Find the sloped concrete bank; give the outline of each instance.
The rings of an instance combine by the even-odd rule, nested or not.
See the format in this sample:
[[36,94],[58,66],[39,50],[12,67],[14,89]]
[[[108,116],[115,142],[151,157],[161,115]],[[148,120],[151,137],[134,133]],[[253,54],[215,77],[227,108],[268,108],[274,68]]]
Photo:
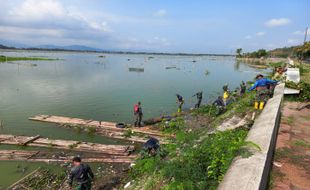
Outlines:
[[263,111],[255,121],[245,141],[250,141],[258,145],[261,150],[251,150],[252,154],[250,157],[246,158],[238,157],[234,160],[226,174],[218,189],[223,190],[262,190],[266,189],[269,174],[271,167],[272,158],[275,146],[279,124],[280,116],[280,106],[282,101],[284,89],[284,84],[276,85],[273,98],[269,99]]

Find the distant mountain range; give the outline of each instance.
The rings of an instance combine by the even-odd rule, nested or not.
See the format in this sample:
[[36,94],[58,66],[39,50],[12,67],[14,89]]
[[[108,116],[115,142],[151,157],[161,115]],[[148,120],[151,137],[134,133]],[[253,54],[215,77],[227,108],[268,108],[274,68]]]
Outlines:
[[233,56],[235,55],[229,54],[202,54],[182,53],[165,53],[145,52],[139,52],[127,51],[107,50],[103,50],[99,48],[95,48],[81,45],[60,46],[46,44],[48,45],[30,46],[24,44],[18,43],[17,43],[0,39],[0,49],[13,49],[30,50],[34,50],[55,51],[74,51],[93,52],[108,53],[129,54],[145,54],[152,55],[150,54],[157,55],[182,55],[189,56],[193,55],[200,56],[198,55],[223,56]]
[[2,48],[7,47],[12,47],[20,49],[44,49],[57,50],[55,49],[61,50],[86,51],[96,51],[101,52],[104,50],[97,48],[96,48],[80,45],[76,45],[62,46],[46,44],[46,45],[31,46],[20,43],[15,42],[13,41],[0,39],[0,43],[2,47]]

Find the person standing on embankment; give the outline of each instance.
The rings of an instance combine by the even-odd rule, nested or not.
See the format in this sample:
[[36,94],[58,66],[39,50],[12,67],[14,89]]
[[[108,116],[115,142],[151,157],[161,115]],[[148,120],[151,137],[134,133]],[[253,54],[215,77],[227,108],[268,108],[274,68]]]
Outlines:
[[265,78],[264,77],[263,75],[259,74],[256,77],[256,81],[253,86],[248,90],[251,91],[255,89],[256,89],[256,96],[254,106],[255,109],[260,109],[261,111],[264,107],[265,101],[267,101],[269,95],[269,91],[267,87],[270,84],[275,84],[278,82],[276,81]]
[[143,125],[141,124],[142,120],[143,113],[142,110],[141,103],[140,101],[135,105],[134,106],[134,111],[135,121],[134,126],[136,127],[140,127]]

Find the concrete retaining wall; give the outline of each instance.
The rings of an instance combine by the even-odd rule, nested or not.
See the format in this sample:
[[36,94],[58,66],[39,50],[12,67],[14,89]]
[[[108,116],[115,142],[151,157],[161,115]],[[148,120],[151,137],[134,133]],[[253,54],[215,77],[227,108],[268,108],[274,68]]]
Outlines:
[[245,141],[251,141],[258,145],[261,149],[261,151],[257,150],[254,151],[252,156],[247,158],[243,158],[239,157],[235,159],[224,177],[223,181],[219,185],[218,189],[223,190],[265,190],[268,182],[268,179],[271,166],[272,158],[275,147],[280,117],[280,106],[283,96],[284,88],[284,84],[276,85],[273,98],[269,99],[263,111],[255,121]]

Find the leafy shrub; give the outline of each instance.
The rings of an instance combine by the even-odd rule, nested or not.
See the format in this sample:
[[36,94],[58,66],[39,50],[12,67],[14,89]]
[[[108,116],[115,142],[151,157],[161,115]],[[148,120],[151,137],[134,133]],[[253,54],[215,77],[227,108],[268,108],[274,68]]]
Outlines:
[[287,96],[287,97],[289,100],[298,101],[309,101],[310,99],[310,84],[302,81],[300,83],[296,84],[294,82],[288,81],[285,84],[286,87],[300,90],[300,94],[298,95],[291,96]]
[[212,105],[204,105],[200,107],[201,108],[195,109],[191,112],[193,113],[200,114],[206,114],[212,117],[215,117],[217,114],[217,110],[216,106]]
[[183,134],[183,137],[179,139],[179,145],[172,147],[168,156],[169,159],[162,159],[158,156],[153,157],[137,161],[137,163],[131,173],[133,178],[139,178],[140,175],[146,174],[163,177],[166,181],[163,188],[168,190],[177,189],[191,190],[192,189],[215,189],[223,177],[233,159],[237,155],[239,148],[245,144],[244,140],[248,131],[241,129],[239,130],[234,130],[222,132],[210,135],[200,143],[197,143],[191,138],[199,136]]

